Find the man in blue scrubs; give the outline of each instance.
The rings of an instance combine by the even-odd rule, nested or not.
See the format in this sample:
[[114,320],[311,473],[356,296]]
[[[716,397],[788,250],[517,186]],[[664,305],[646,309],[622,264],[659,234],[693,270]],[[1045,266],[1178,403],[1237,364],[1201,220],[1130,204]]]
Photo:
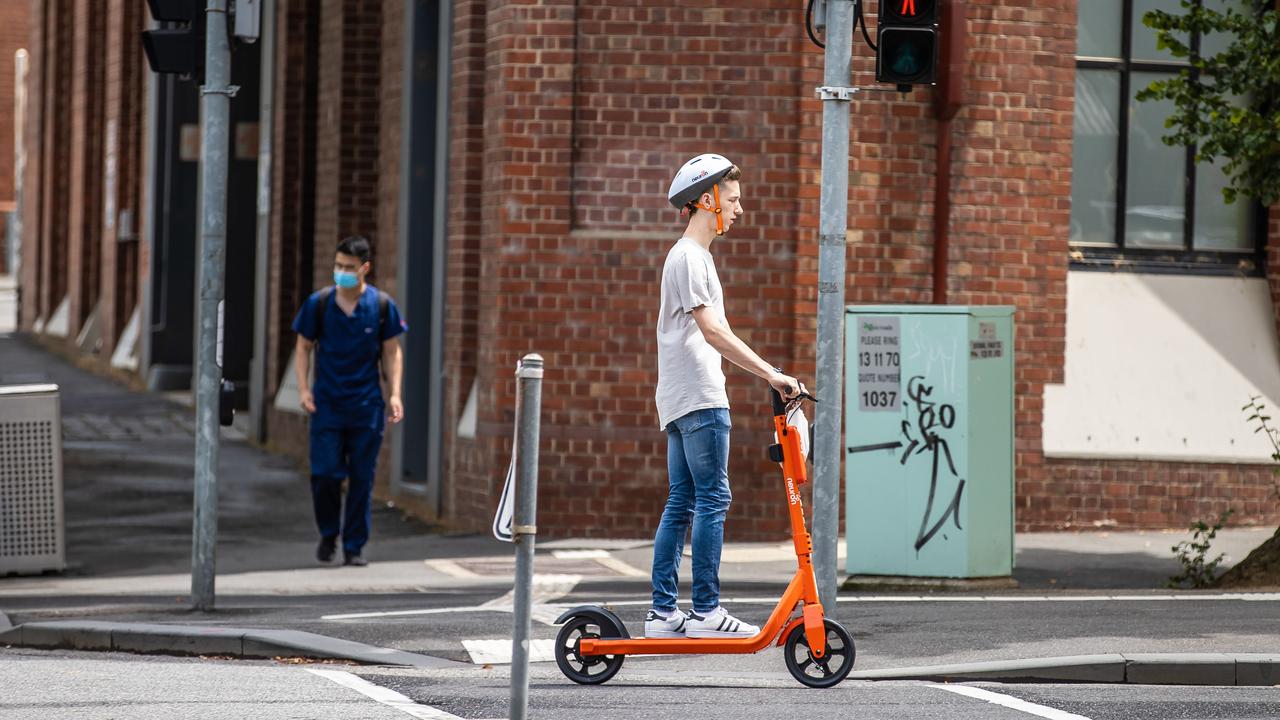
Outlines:
[[[345,565],[366,566],[363,550],[369,535],[372,513],[371,500],[378,454],[387,420],[395,424],[404,418],[401,398],[402,358],[399,336],[408,328],[392,298],[365,281],[370,269],[370,244],[364,237],[350,236],[338,244],[334,262],[334,284],[310,295],[292,324],[296,333],[295,370],[301,407],[311,415],[310,430],[311,489],[316,520],[321,538],[316,552],[319,562],[332,562],[341,535]],[[311,349],[317,355],[314,389],[308,383]],[[380,369],[389,387],[389,397],[384,405]],[[345,507],[343,513],[342,481],[348,480]]]

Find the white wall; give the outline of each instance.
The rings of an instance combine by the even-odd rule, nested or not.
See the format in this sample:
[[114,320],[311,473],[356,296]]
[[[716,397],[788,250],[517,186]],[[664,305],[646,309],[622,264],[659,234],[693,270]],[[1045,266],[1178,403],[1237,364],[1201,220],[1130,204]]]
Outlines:
[[1044,453],[1049,457],[1123,458],[1247,463],[1268,462],[1273,449],[1241,410],[1251,395],[1261,395],[1280,426],[1280,356],[1270,295],[1265,279],[1072,271],[1068,278],[1065,384],[1044,387]]

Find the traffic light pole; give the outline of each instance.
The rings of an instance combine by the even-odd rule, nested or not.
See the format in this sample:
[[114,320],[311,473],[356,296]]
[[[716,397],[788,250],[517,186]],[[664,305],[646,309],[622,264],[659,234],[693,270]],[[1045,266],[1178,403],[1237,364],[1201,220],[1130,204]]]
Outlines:
[[827,0],[824,87],[819,89],[823,102],[819,250],[818,319],[816,385],[823,401],[815,406],[813,509],[814,544],[812,556],[820,600],[827,613],[835,616],[841,448],[841,430],[843,418],[843,330],[845,295],[849,152],[851,61],[854,0]]
[[219,307],[224,295],[224,286],[229,105],[236,88],[230,86],[230,54],[227,31],[227,0],[206,0],[205,84],[201,88],[200,204],[201,224],[199,243],[198,310],[198,347],[196,361],[196,398],[195,478],[192,562],[192,603],[195,610],[208,611],[214,610],[215,552],[217,529],[217,475],[219,455],[219,400],[221,380],[218,352]]

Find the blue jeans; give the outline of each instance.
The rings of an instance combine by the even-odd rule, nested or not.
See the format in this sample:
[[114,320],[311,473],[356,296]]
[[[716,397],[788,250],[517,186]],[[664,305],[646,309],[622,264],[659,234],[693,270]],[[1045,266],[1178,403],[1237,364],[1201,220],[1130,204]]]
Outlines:
[[693,411],[668,424],[668,450],[669,496],[655,537],[652,569],[653,607],[661,611],[672,611],[677,605],[678,572],[686,535],[692,524],[692,599],[694,611],[701,614],[714,610],[719,603],[719,567],[723,542],[723,525],[732,497],[728,482],[727,467],[731,423],[728,408],[713,408]]

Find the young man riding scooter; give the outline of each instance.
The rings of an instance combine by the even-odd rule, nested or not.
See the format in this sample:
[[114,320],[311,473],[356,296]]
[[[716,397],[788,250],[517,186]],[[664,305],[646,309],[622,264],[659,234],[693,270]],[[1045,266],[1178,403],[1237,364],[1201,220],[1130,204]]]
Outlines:
[[[722,357],[765,380],[786,399],[806,390],[796,379],[778,372],[734,334],[725,316],[723,294],[711,251],[714,240],[727,232],[743,213],[740,169],[721,155],[702,154],[686,162],[674,176],[667,198],[674,207],[690,215],[686,231],[667,254],[662,273],[657,331],[659,376],[655,400],[661,425],[668,437],[669,494],[655,538],[652,572],[653,595],[652,608],[646,615],[645,636],[651,638],[716,638],[751,637],[760,629],[733,617],[719,604],[719,566],[723,542],[723,525],[731,500],[727,468],[731,424]],[[678,571],[686,535],[692,525],[692,611],[681,613],[677,605]]]

